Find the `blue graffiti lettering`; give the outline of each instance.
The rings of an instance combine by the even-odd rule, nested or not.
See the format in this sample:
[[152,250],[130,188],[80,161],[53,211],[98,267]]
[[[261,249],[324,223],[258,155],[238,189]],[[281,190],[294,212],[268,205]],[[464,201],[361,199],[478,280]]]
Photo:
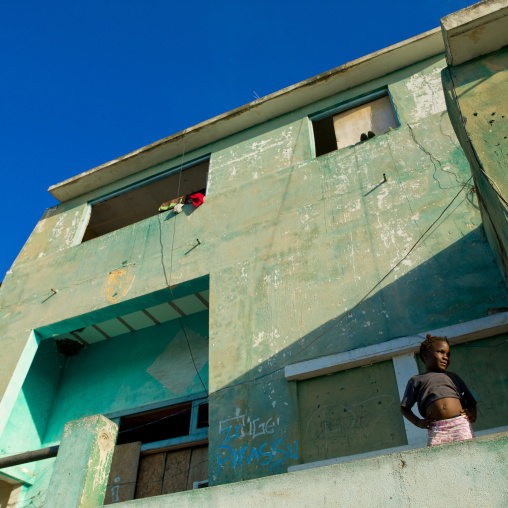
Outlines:
[[240,448],[240,463],[242,462],[242,458],[244,459],[246,463],[249,463],[249,461],[245,453],[248,448],[248,446],[244,446]]
[[275,462],[270,466],[269,471],[270,471],[276,466],[283,463],[287,460],[288,456],[288,454],[286,451],[282,450],[276,448],[277,444],[281,442],[281,438],[278,438],[272,445],[272,450],[276,453],[280,453],[284,454],[284,458],[276,462]]
[[290,444],[287,445],[289,452],[289,454],[290,458],[295,459],[299,458],[298,457],[298,448],[297,441],[295,440],[294,444],[294,448],[295,450],[293,455],[292,451],[291,446]]
[[[281,446],[282,439],[278,438],[271,446],[270,452],[266,448],[269,446],[267,441],[263,443],[258,447],[253,446],[252,448],[246,445],[234,449],[229,445],[224,444],[218,446],[217,460],[218,470],[217,474],[220,475],[222,467],[229,459],[232,459],[231,467],[235,468],[239,465],[246,464],[251,464],[254,460],[263,461],[258,464],[264,466],[270,464],[269,471],[272,471],[275,467],[280,465],[290,459],[298,459],[298,444],[295,439],[294,445],[288,444]],[[287,446],[288,451],[284,450]]]
[[268,457],[268,460],[260,464],[260,465],[264,465],[268,464],[272,460],[272,456],[271,453],[267,452],[263,452],[263,447],[267,445],[267,442],[264,442],[259,448],[259,453],[263,456]]
[[255,456],[258,461],[260,458],[259,454],[256,448],[257,447],[253,447],[250,454],[248,462],[250,464]]
[[225,449],[229,452],[227,456],[222,459],[221,458],[220,453],[217,453],[218,469],[218,475],[220,475],[221,468],[221,464],[230,458],[232,453],[233,453],[233,449],[228,445],[220,445],[219,444],[218,449]]

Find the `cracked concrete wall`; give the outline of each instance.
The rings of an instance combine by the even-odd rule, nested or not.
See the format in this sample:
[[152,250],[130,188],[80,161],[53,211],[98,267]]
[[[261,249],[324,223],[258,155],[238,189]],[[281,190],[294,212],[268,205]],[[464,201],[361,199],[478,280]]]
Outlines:
[[506,48],[447,69],[443,73],[443,81],[452,123],[471,166],[471,170],[480,201],[480,208],[487,235],[506,283],[508,284],[508,182],[506,178],[506,167],[508,163],[508,102],[505,97],[508,78],[508,50]]
[[[32,329],[39,330],[42,340],[79,322],[111,318],[163,297],[168,286],[210,275],[210,435],[210,480],[213,485],[285,472],[289,465],[299,464],[298,383],[285,381],[282,367],[288,363],[348,350],[485,316],[489,308],[506,306],[507,292],[484,235],[476,195],[462,186],[470,176],[469,165],[452,128],[443,99],[440,76],[445,60],[436,57],[351,89],[229,137],[186,155],[186,161],[211,152],[208,194],[204,204],[191,214],[174,217],[159,215],[77,246],[72,244],[88,201],[135,181],[137,175],[54,208],[42,220],[11,269],[0,291],[0,328],[7,353],[0,377],[0,393],[6,393],[3,411],[8,411],[16,385],[9,383]],[[391,94],[400,127],[365,143],[315,158],[308,115],[386,86]],[[108,274],[127,263],[135,276],[131,287],[114,306],[105,297]],[[178,159],[144,171],[138,178],[181,163]],[[407,258],[403,257],[434,221],[439,221]],[[402,259],[389,278],[382,278]],[[452,367],[462,374],[460,362]]]

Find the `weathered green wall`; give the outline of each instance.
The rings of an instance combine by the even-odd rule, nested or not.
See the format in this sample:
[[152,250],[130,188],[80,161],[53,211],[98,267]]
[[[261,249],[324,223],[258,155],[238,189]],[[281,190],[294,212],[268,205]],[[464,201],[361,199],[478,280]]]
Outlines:
[[[53,341],[43,341],[40,345],[29,372],[24,382],[4,431],[0,439],[0,455],[6,455],[15,454],[30,450],[34,450],[44,447],[47,426],[55,396],[66,362],[64,357],[57,352],[56,347]],[[36,474],[36,463],[32,463],[10,468],[11,472],[21,471],[30,477]]]
[[[57,352],[55,342],[50,339],[43,341],[37,352],[13,412],[0,441],[2,455],[59,444],[65,424],[69,421],[96,414],[105,414],[134,409],[162,401],[179,400],[208,390],[208,312],[205,311],[155,326],[87,346],[78,355],[67,358]],[[47,461],[47,466],[35,470],[36,463],[16,468],[38,476],[37,484],[27,491],[27,496],[37,499],[35,506],[39,506],[44,496],[47,483],[41,477],[51,474],[53,461]],[[186,339],[181,330],[184,325],[196,365],[200,370],[198,376],[193,368]],[[39,488],[42,482],[44,489]]]
[[357,454],[370,450],[391,448],[407,444],[402,416],[398,408],[400,403],[392,360],[388,360],[371,366],[363,367],[298,382],[299,435],[302,464],[338,457]]
[[508,97],[506,92],[508,85],[508,48],[504,49],[447,69],[443,74],[443,80],[448,107],[454,128],[471,165],[471,169],[479,196],[483,222],[491,245],[506,282],[508,283],[508,207],[506,203],[508,196],[508,180],[506,176],[506,168],[508,164]]
[[[87,201],[163,169],[178,166],[181,160],[165,163],[49,210],[34,232],[0,289],[0,332],[11,348],[0,376],[0,392],[4,390],[31,329],[42,330],[45,337],[77,328],[76,322],[91,323],[105,314],[109,317],[167,297],[166,286],[210,275],[210,482],[218,484],[283,472],[303,459],[297,452],[299,433],[296,383],[284,380],[282,367],[287,363],[385,341],[393,338],[485,316],[488,308],[504,306],[508,295],[483,234],[476,196],[464,190],[425,240],[361,305],[354,307],[405,254],[456,195],[471,171],[451,126],[445,106],[440,77],[445,61],[434,58],[313,104],[185,155],[186,161],[211,152],[209,191],[204,205],[187,215],[159,215],[80,245],[71,246]],[[313,159],[309,114],[388,85],[401,127],[357,146]],[[111,306],[104,293],[109,272],[127,264],[134,278],[131,288],[119,303]],[[354,381],[355,374],[347,371],[340,376],[344,385]],[[152,391],[150,397],[164,397],[163,389]],[[385,388],[395,393],[393,381]]]

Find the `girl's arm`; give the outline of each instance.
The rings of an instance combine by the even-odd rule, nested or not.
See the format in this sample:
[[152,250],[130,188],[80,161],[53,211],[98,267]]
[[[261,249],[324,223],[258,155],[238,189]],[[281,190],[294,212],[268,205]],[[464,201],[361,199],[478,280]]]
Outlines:
[[401,412],[405,418],[409,420],[412,424],[420,428],[424,429],[428,429],[433,422],[430,418],[421,419],[416,416],[411,409],[400,405]]

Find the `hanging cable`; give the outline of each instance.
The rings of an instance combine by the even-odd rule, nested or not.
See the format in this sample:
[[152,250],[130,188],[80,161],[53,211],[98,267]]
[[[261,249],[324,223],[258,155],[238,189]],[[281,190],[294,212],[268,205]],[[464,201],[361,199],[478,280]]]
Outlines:
[[325,335],[341,322],[354,310],[370,296],[386,279],[415,249],[420,244],[427,234],[442,217],[455,201],[474,176],[475,172],[467,179],[453,198],[445,207],[434,221],[428,227],[402,258],[401,258],[354,306],[349,309],[348,313],[344,313],[342,317],[335,322],[293,355],[277,364],[273,370],[255,377],[249,380],[228,385],[215,391],[216,393],[244,384],[256,381],[275,373],[283,369],[284,365],[302,353],[319,339]]
[[[161,220],[159,214],[159,227],[161,251],[161,262],[164,274],[166,285],[169,288],[173,303],[175,300],[171,282],[173,270],[173,260],[175,244],[177,218],[175,214],[173,224],[173,232],[170,256],[170,262],[169,279],[167,276],[164,260],[163,244],[162,237],[162,229]],[[208,397],[208,390],[199,372],[185,327],[179,315],[177,318],[185,337],[187,345],[194,368],[202,386]],[[186,145],[186,139],[184,133],[183,144],[183,149],[179,173],[177,197],[180,197],[181,181]]]

